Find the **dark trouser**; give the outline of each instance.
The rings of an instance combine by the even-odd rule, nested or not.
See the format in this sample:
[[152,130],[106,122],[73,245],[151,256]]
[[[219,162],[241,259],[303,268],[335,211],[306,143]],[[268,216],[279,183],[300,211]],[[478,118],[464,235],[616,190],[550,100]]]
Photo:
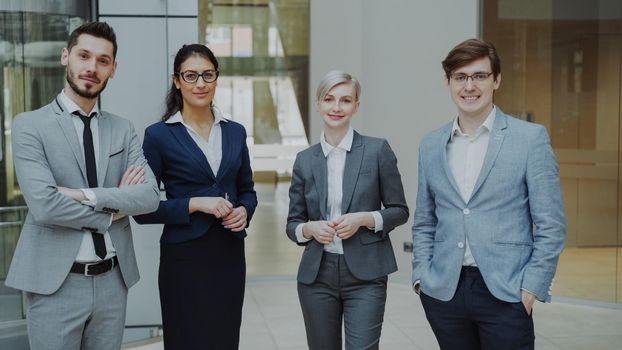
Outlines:
[[522,302],[512,303],[499,300],[490,293],[478,269],[474,267],[463,267],[457,289],[453,298],[447,302],[441,301],[421,293],[421,301],[428,319],[442,350],[449,350],[455,349],[464,350],[477,349],[492,350],[521,350],[534,349],[535,336],[532,316],[528,314]]
[[387,280],[386,276],[370,281],[362,281],[355,278],[350,272],[342,255],[324,252],[318,276],[315,282],[309,285],[298,283],[298,292],[304,318],[308,345],[310,350],[337,350],[342,348],[342,317],[345,327],[345,343],[346,349],[378,349],[385,307]]

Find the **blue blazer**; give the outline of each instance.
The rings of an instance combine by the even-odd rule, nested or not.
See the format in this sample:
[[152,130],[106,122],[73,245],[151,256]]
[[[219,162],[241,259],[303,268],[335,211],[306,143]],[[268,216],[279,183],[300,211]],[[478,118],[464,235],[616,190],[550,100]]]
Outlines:
[[414,254],[413,263],[413,282],[419,280],[423,292],[439,300],[447,301],[453,297],[458,283],[467,237],[473,255],[488,288],[496,298],[509,302],[520,302],[521,288],[531,292],[540,300],[550,301],[550,289],[566,234],[565,217],[557,162],[546,130],[543,126],[511,118],[498,108],[483,165],[469,201],[465,203],[460,194],[447,160],[446,150],[452,128],[452,122],[426,135],[420,144],[418,190],[413,229]]
[[[159,183],[164,182],[167,200],[161,201],[157,210],[152,213],[133,217],[140,224],[163,223],[164,227],[160,243],[176,243],[188,241],[205,235],[213,225],[221,225],[221,220],[210,214],[198,212],[189,215],[189,201],[191,197],[207,196],[214,197],[224,197],[226,193],[234,207],[245,206],[247,213],[247,224],[251,220],[257,204],[257,199],[253,181],[248,149],[246,143],[246,131],[241,124],[231,121],[221,123],[222,137],[222,160],[217,175],[213,172],[205,156],[193,140],[183,124],[160,121],[148,127],[145,131],[143,146],[145,156]],[[233,234],[243,239],[247,234],[244,230]]]

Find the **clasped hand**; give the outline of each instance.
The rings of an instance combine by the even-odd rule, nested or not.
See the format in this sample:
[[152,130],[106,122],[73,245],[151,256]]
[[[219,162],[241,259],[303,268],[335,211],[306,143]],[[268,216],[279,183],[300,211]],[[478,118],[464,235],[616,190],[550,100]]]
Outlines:
[[213,215],[217,218],[221,218],[223,219],[222,223],[224,227],[229,229],[234,232],[242,231],[246,227],[247,221],[247,212],[244,206],[241,206],[234,208],[231,202],[224,198],[220,197],[194,197],[190,199],[189,207],[190,205],[190,213],[198,211]]
[[361,226],[373,227],[374,223],[372,214],[368,212],[358,212],[345,214],[332,221],[311,221],[304,224],[303,229],[303,236],[308,239],[312,238],[322,244],[327,244],[333,241],[334,236],[336,236],[343,240],[350,238],[358,231]]

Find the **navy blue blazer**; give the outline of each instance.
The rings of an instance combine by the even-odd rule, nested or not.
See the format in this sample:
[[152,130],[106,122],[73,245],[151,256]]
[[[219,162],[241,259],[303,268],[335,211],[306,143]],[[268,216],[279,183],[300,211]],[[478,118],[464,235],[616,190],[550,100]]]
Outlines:
[[[167,200],[161,201],[157,210],[152,213],[133,217],[140,224],[149,224],[162,223],[164,227],[160,243],[176,243],[188,241],[205,235],[213,225],[220,225],[222,220],[212,215],[201,212],[189,213],[189,201],[191,197],[207,196],[212,197],[225,197],[225,192],[234,207],[244,206],[247,212],[247,228],[257,205],[257,199],[253,181],[248,149],[246,143],[246,131],[241,124],[231,121],[221,123],[222,137],[222,160],[217,175],[213,172],[205,156],[189,134],[183,123],[167,123],[161,121],[148,127],[145,131],[143,146],[144,154],[159,184],[163,182],[165,187]],[[247,234],[244,230],[233,234],[243,239]]]

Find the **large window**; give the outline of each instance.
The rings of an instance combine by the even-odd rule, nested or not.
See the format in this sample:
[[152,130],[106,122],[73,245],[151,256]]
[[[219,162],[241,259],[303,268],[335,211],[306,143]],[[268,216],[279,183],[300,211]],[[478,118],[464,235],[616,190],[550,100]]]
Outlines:
[[559,160],[568,226],[567,243],[561,259],[554,287],[555,295],[611,302],[622,302],[622,206],[621,117],[622,3],[618,0],[573,1],[567,0],[512,1],[507,0],[483,0],[483,37],[497,46],[502,62],[502,83],[494,101],[506,112],[546,126],[551,136],[552,143]]
[[308,125],[308,53],[309,49],[308,0],[254,0],[241,3],[233,0],[199,0],[199,40],[213,50],[220,63],[221,76],[215,98],[215,103],[234,118],[245,126],[253,145],[277,145],[304,146],[308,144],[304,127]]

